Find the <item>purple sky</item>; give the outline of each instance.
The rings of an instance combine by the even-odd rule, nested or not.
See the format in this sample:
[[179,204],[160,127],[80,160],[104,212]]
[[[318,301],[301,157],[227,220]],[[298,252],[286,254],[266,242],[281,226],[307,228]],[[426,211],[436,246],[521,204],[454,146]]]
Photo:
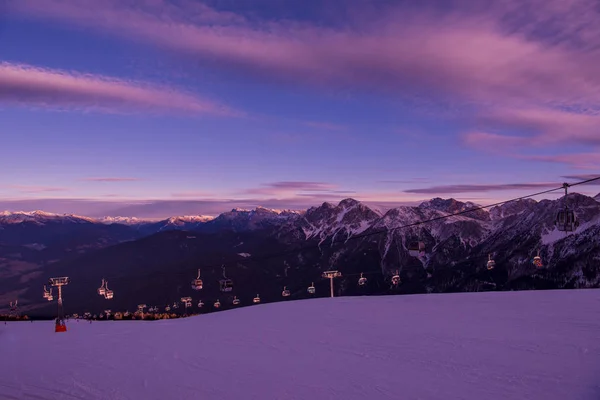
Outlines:
[[[567,175],[571,181],[600,172],[600,11],[595,0],[502,0],[490,2],[447,1],[273,0],[101,0],[4,0],[0,2],[0,209],[35,209],[93,215],[113,213],[154,217],[186,213],[214,214],[238,206],[299,208],[349,197],[385,207],[439,196],[489,203],[559,186]],[[599,186],[584,186],[576,191],[595,196]]]

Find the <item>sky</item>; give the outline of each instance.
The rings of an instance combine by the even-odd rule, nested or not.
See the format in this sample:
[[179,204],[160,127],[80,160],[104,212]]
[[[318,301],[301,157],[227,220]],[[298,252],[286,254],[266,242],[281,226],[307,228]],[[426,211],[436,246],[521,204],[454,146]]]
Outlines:
[[[294,2],[285,0],[0,0],[0,209],[77,213],[91,216],[120,215],[151,217],[191,214],[215,215],[235,207],[305,208],[350,197],[384,208],[416,203],[433,197],[454,198],[485,204],[530,194],[600,174],[600,23],[600,7],[596,0],[400,1],[331,0]],[[581,185],[576,191],[590,196],[599,193],[600,185]],[[560,191],[545,197],[559,198]]]

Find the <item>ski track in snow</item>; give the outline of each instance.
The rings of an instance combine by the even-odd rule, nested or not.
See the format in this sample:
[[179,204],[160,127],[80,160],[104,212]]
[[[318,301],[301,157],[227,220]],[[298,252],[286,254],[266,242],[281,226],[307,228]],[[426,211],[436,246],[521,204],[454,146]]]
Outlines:
[[528,399],[559,400],[598,399],[600,395],[600,320],[596,317],[600,303],[600,290],[546,291],[399,296],[329,298],[267,304],[179,320],[148,321],[68,322],[68,333],[54,334],[52,322],[0,323],[0,399],[24,399],[146,400],[185,399],[245,400],[292,399],[422,399]]

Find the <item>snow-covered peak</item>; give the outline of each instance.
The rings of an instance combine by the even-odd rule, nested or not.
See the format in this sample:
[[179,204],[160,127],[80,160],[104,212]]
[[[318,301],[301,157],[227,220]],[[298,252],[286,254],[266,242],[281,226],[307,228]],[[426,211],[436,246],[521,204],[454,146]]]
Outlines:
[[475,209],[474,211],[464,215],[466,215],[472,218],[483,220],[489,220],[489,215],[487,210],[481,209],[477,209],[480,206],[471,202],[462,202],[452,198],[448,199],[443,199],[438,197],[421,203],[418,207],[419,209],[428,210],[435,210],[450,214],[460,213]]
[[110,216],[106,216],[98,219],[98,223],[99,222],[106,224],[111,224],[134,225],[139,225],[154,222],[154,220],[150,219],[142,219],[135,217],[126,217],[118,216],[114,217]]
[[215,220],[223,220],[240,219],[238,218],[255,220],[264,219],[279,219],[302,214],[302,211],[273,209],[260,206],[255,207],[257,208],[251,210],[239,208],[234,208],[229,212],[221,213]]
[[177,225],[177,224],[194,223],[202,223],[210,221],[215,218],[211,216],[197,215],[191,215],[187,216],[185,215],[183,216],[179,216],[171,217],[167,219],[167,223]]
[[0,224],[16,224],[26,222],[30,222],[39,224],[43,224],[47,222],[59,222],[64,221],[76,223],[84,223],[97,222],[92,218],[70,214],[56,214],[37,210],[28,212],[22,211],[13,212],[9,211],[4,211],[0,213]]
[[535,207],[538,202],[533,199],[521,199],[514,201],[497,206],[490,209],[490,216],[492,220],[496,220],[519,214],[531,210]]
[[343,200],[336,206],[330,203],[325,202],[319,207],[313,207],[308,209],[301,220],[301,227],[306,238],[318,237],[322,240],[330,236],[334,236],[341,234],[349,237],[353,235],[362,233],[370,227],[381,215],[355,199],[348,198]]

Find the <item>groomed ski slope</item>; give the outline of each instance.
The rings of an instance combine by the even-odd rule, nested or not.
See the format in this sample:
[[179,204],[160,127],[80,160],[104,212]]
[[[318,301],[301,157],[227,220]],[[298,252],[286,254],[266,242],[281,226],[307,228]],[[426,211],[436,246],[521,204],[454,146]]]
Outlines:
[[154,400],[200,399],[204,400],[333,399],[478,399],[512,399],[600,399],[600,290],[581,290],[402,296],[320,299],[261,305],[185,319],[149,322],[68,322],[69,332],[54,334],[52,322],[0,324],[0,398],[4,400],[20,399]]

